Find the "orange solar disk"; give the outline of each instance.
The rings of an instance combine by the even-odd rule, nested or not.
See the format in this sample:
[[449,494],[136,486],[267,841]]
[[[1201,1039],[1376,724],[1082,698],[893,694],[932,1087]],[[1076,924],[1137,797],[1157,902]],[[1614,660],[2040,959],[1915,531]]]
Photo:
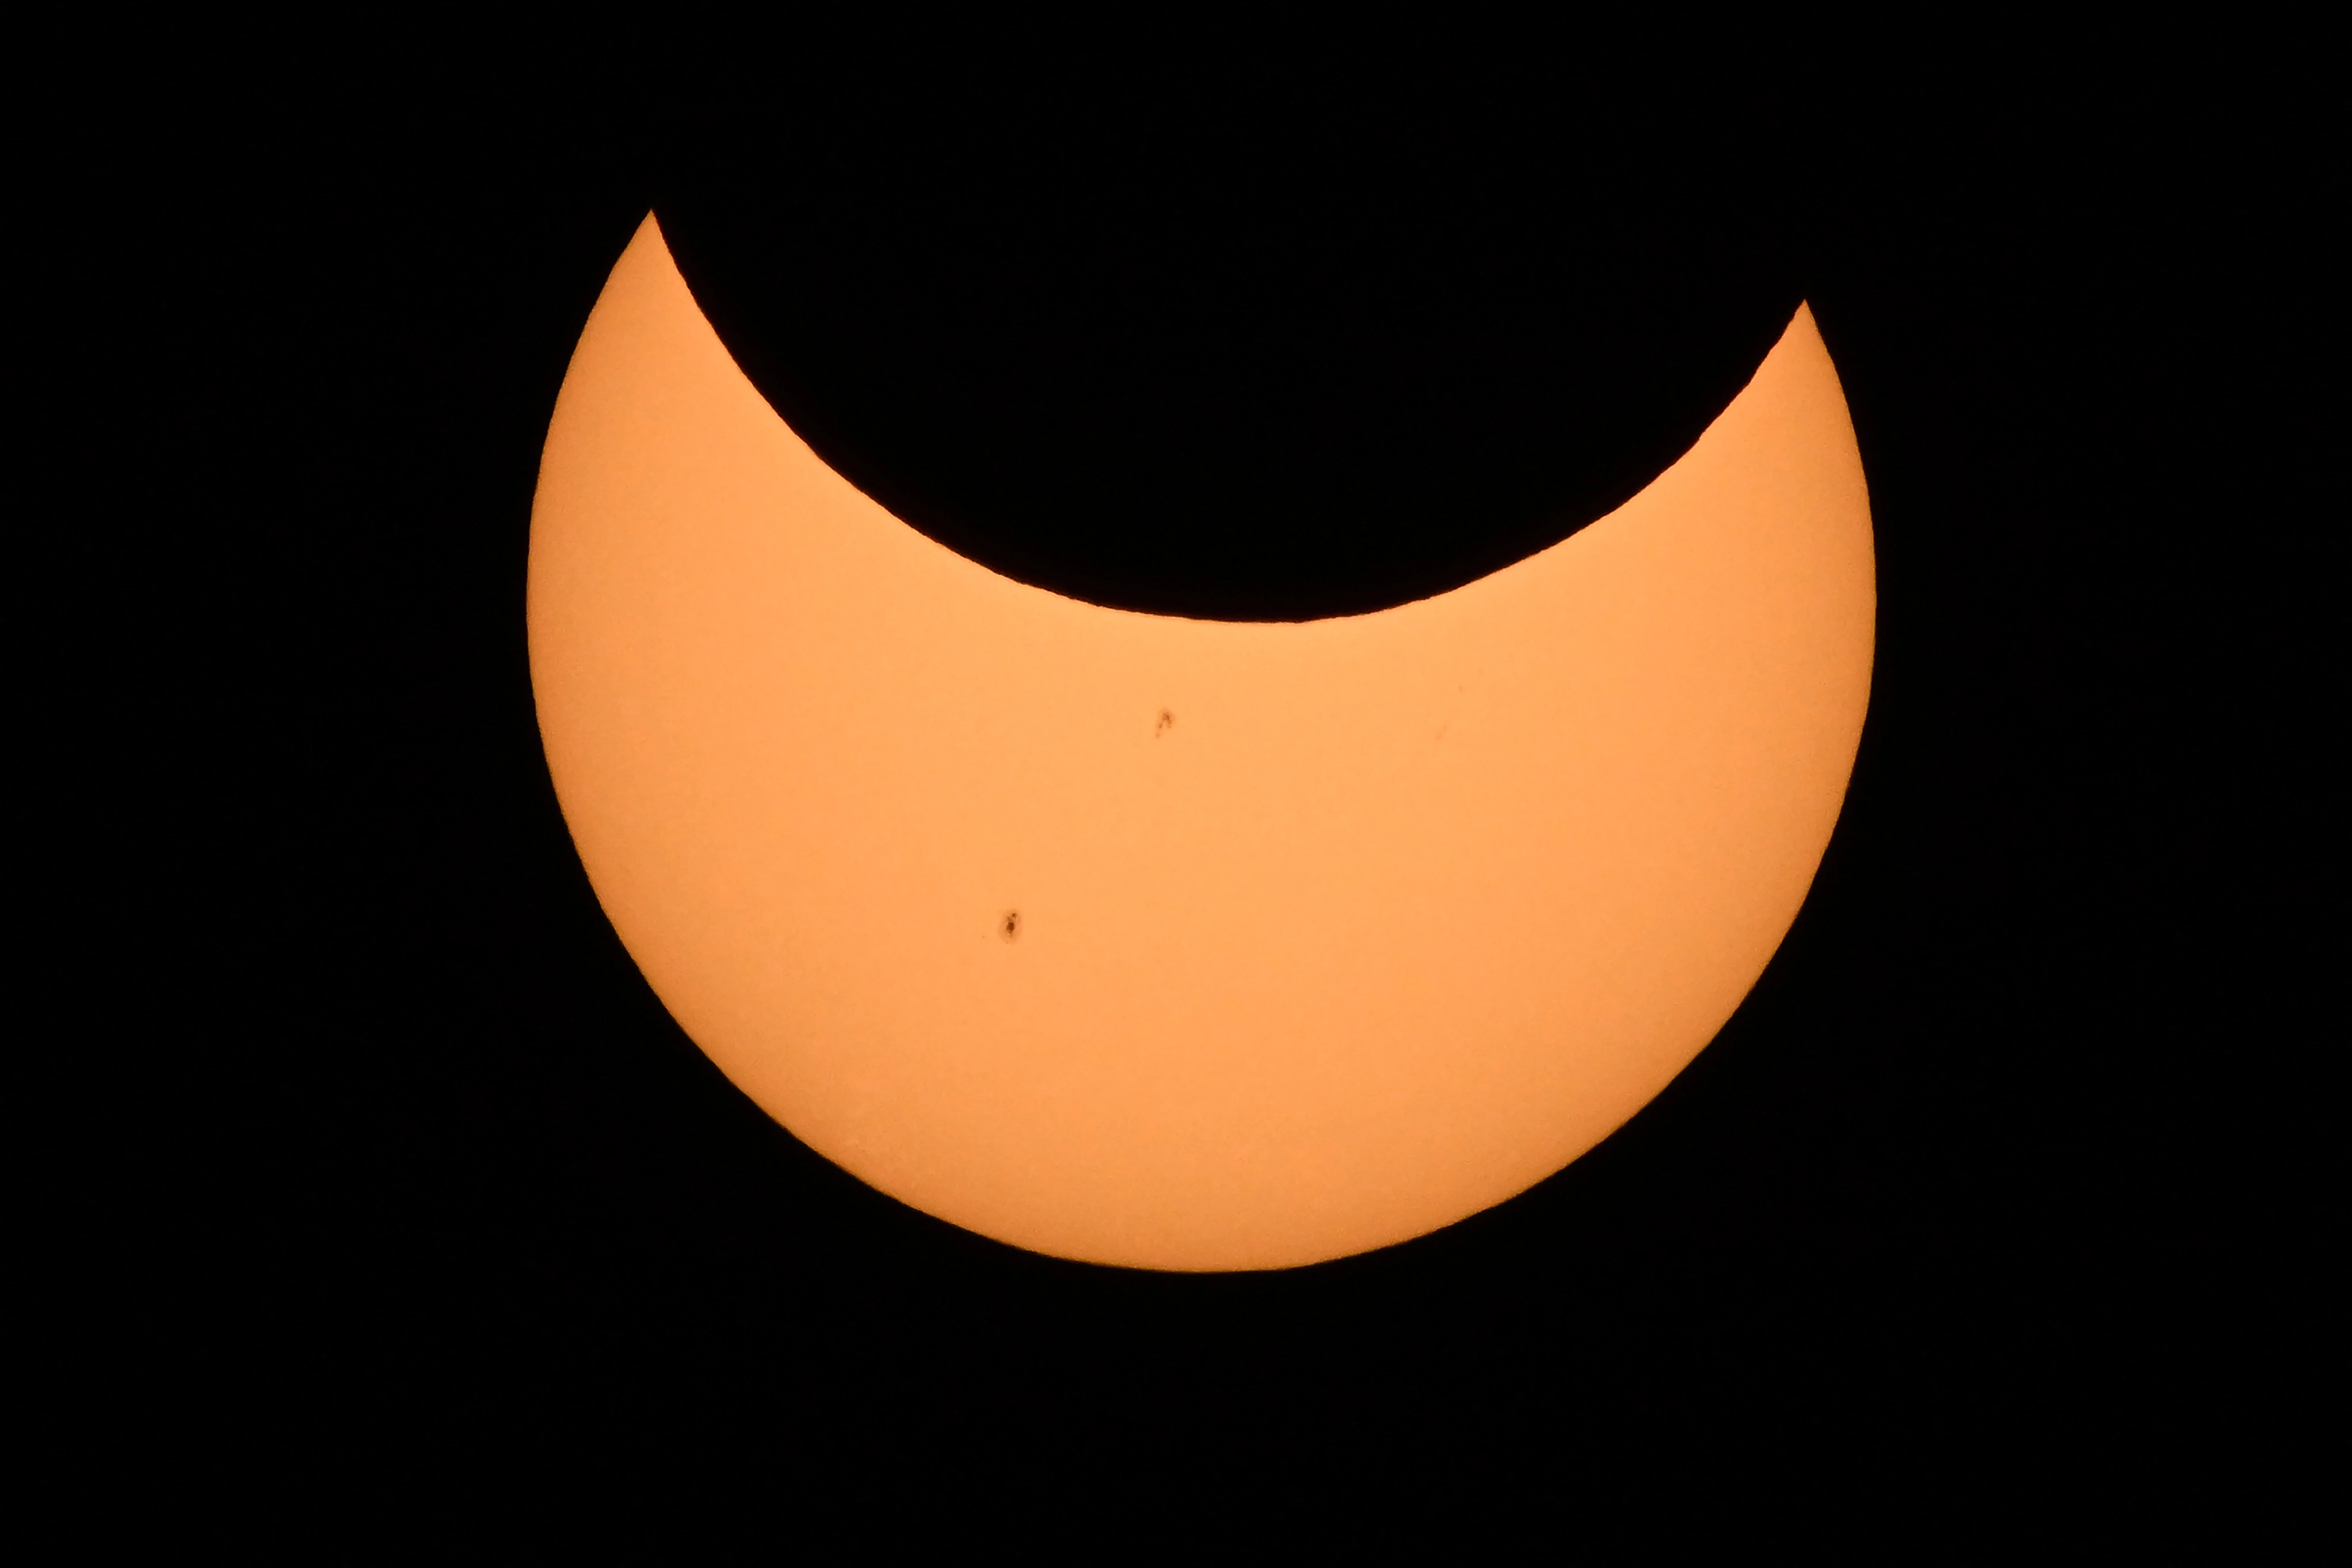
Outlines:
[[1875,610],[1864,476],[1834,369],[1806,310],[1690,452],[1626,505],[1551,548],[1449,593],[1372,614],[1295,624],[1201,622],[1089,605],[994,574],[902,524],[821,462],[743,377],[698,308],[649,217],[614,270],[578,346],[549,432],[532,521],[528,612],[532,680],[555,789],[598,898],[657,994],[728,1077],[810,1147],[909,1205],[1026,1249],[1106,1263],[1192,1271],[1294,1267],[1409,1239],[1506,1199],[1562,1167],[1624,1121],[1698,1054],[1753,984],[1797,914],[1840,810],[1868,699]]

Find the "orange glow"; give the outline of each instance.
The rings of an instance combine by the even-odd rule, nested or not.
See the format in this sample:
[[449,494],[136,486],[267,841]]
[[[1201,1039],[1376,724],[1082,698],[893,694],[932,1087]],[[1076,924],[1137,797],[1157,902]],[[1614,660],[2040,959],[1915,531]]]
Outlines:
[[1864,479],[1834,368],[1806,310],[1691,452],[1626,505],[1549,550],[1443,595],[1369,615],[1297,624],[1208,623],[1092,606],[994,574],[905,526],[824,466],[745,380],[695,304],[650,216],[614,270],[578,346],[548,435],[532,523],[527,619],[541,728],[562,809],[600,900],[657,995],[729,1078],[810,1147],[904,1203],[1015,1246],[1075,1258],[1176,1270],[1291,1267],[1406,1240],[1506,1199],[1562,1167],[1624,1121],[1698,1054],[1757,979],[1802,901],[1840,809],[1868,699],[1875,607]]

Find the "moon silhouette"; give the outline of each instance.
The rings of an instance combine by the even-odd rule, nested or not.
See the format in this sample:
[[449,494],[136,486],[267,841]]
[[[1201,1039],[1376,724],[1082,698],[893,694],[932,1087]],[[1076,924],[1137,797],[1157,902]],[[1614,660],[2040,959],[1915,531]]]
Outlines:
[[1441,595],[1364,615],[1296,623],[1205,622],[1091,605],[996,574],[914,531],[826,467],[747,382],[698,309],[650,216],[617,263],[582,336],[551,422],[533,511],[527,598],[531,679],[557,797],[598,898],[656,994],[724,1074],[798,1138],[877,1189],[942,1219],[1026,1249],[1101,1263],[1191,1271],[1290,1268],[1408,1240],[1507,1199],[1570,1163],[1637,1111],[1704,1048],[1754,983],[1798,913],[1839,814],[1869,697],[1874,617],[1874,552],[1864,479],[1834,367],[1806,309],[1692,449],[1625,505],[1550,548]]

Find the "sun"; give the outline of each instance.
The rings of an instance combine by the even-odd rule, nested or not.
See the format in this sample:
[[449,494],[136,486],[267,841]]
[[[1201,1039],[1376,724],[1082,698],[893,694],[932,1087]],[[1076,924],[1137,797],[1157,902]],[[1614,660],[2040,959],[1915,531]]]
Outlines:
[[658,996],[730,1080],[809,1145],[887,1194],[971,1230],[1058,1257],[1169,1270],[1288,1268],[1410,1239],[1510,1197],[1579,1156],[1640,1109],[1705,1047],[1756,980],[1797,914],[1838,816],[1869,698],[1875,592],[1867,492],[1837,374],[1806,310],[1691,450],[1626,505],[1554,546],[1448,593],[1369,614],[1286,624],[1201,621],[1087,605],[995,574],[908,528],[825,466],[746,381],[698,308],[650,216],[618,262],[582,337],[551,425],[533,515],[528,612],[533,687],[556,793],[599,900]]

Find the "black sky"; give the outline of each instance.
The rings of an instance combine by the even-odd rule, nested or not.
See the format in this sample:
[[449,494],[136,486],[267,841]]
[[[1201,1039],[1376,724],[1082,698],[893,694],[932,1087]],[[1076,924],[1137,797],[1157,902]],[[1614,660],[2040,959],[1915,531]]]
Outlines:
[[[2223,675],[2304,537],[2225,484],[2287,428],[2281,377],[2305,336],[2277,282],[2315,198],[2269,195],[2294,158],[2199,89],[2198,68],[2088,49],[1898,51],[1854,71],[1814,50],[1796,75],[1725,47],[1694,75],[1575,41],[1397,48],[1285,68],[1251,48],[1107,54],[1092,68],[917,35],[789,51],[789,67],[446,70],[387,92],[286,82],[237,98],[58,121],[59,169],[97,123],[127,170],[61,224],[103,355],[58,383],[65,402],[131,389],[154,439],[77,445],[76,547],[114,584],[81,664],[115,696],[77,710],[122,828],[83,927],[147,979],[83,994],[107,1067],[77,1093],[101,1130],[58,1169],[105,1223],[78,1235],[146,1316],[130,1363],[64,1363],[156,1445],[337,1495],[483,1496],[556,1461],[777,1487],[783,1474],[936,1474],[1002,1499],[1048,1480],[1213,1510],[1384,1475],[1548,1498],[1570,1458],[1633,1474],[1821,1443],[1884,1496],[2078,1474],[2194,1436],[2167,1422],[2228,1380],[2220,1351],[2157,1355],[2228,1304],[2221,1192],[2207,1064],[2248,970],[2213,938],[2217,880],[2258,832],[2201,816],[2214,750],[2269,745]],[[1188,1278],[1097,1269],[1017,1253],[899,1207],[811,1154],[731,1088],[664,1014],[608,927],[572,852],[540,755],[524,654],[524,558],[538,449],[571,347],[621,246],[658,205],[697,294],[761,388],[855,480],[976,560],[1102,603],[1245,619],[1344,613],[1441,591],[1568,533],[1653,478],[1735,393],[1800,298],[1811,300],[1851,401],[1878,528],[1881,637],[1872,708],[1845,814],[1795,930],[1719,1040],[1617,1137],[1524,1197],[1408,1246],[1285,1275]],[[761,193],[788,187],[827,222],[796,233]]]

